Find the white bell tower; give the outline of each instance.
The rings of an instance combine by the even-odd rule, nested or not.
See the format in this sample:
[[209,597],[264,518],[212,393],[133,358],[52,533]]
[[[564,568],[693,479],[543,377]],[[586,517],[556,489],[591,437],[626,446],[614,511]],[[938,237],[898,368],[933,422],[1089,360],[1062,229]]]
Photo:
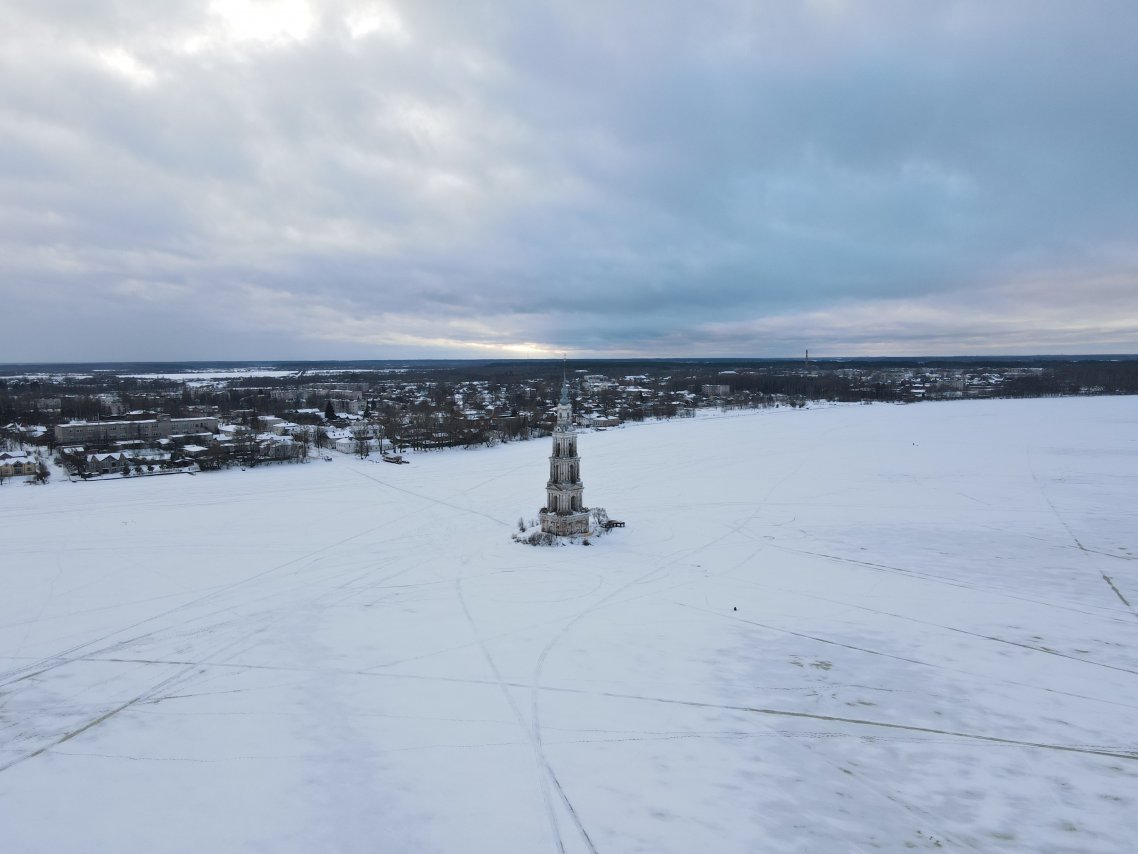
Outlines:
[[554,430],[549,479],[547,483],[547,501],[540,513],[542,532],[565,536],[588,533],[590,510],[583,505],[583,485],[580,479],[580,459],[577,453],[577,436],[572,417],[572,405],[569,399],[568,381],[563,379],[561,395],[556,411],[556,424]]

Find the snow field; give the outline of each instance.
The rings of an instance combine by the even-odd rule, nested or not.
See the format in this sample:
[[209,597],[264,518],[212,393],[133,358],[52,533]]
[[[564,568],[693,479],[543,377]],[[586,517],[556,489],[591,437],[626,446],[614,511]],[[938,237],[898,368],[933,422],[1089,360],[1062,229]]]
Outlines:
[[519,516],[533,517],[544,496],[546,442],[417,456],[409,467],[346,458],[256,471],[0,489],[4,550],[0,576],[0,816],[5,851],[747,852],[881,850],[1130,851],[1138,824],[1138,399],[1090,398],[778,410],[637,426],[580,437],[585,498],[629,524],[586,547],[530,548],[509,541]]

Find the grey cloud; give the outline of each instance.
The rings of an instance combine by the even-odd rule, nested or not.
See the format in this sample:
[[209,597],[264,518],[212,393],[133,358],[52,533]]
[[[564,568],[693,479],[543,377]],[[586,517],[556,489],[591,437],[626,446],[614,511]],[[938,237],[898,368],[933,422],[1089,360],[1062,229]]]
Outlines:
[[[310,3],[311,25],[271,37],[234,39],[203,4],[55,2],[0,5],[11,26],[0,39],[0,289],[11,308],[55,313],[63,343],[16,331],[0,348],[3,360],[194,357],[484,355],[484,347],[524,342],[596,353],[775,352],[800,340],[773,330],[838,310],[944,299],[977,303],[1027,277],[1064,270],[1061,283],[1033,290],[1035,305],[1061,305],[1059,290],[1105,274],[1133,278],[1138,267],[1128,248],[1138,227],[1138,107],[1128,90],[1138,75],[1138,8],[1131,4],[942,3],[480,4]],[[943,323],[861,335],[827,322],[801,332],[854,349],[890,346],[881,335],[912,351],[976,348],[975,316],[946,314]],[[1137,287],[1110,304],[1132,331],[1079,332],[1078,348],[1135,349],[1138,339]],[[1007,321],[989,330],[1010,349],[1049,341],[1019,334],[1038,318],[1010,301],[998,301]],[[376,32],[352,39],[351,17],[367,7],[379,16]],[[766,338],[730,330],[737,321],[768,331]],[[1071,346],[1072,337],[1055,326],[1054,346]]]

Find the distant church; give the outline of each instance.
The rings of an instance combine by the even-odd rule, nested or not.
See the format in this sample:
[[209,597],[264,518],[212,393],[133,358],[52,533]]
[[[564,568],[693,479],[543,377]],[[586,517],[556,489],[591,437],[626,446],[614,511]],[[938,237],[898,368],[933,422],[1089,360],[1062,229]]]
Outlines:
[[563,536],[588,534],[590,514],[589,509],[583,506],[583,485],[580,479],[580,459],[577,454],[577,436],[573,421],[567,380],[563,380],[561,396],[556,412],[556,425],[553,432],[553,441],[549,479],[547,483],[547,502],[540,512],[541,530],[546,533]]

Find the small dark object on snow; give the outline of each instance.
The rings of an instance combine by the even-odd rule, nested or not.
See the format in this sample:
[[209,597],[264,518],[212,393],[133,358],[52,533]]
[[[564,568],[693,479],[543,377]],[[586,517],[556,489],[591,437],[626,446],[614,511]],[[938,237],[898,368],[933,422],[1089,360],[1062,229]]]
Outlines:
[[613,528],[621,528],[625,527],[625,522],[621,521],[613,520],[609,520],[603,523],[603,527],[607,530],[611,530]]
[[737,606],[733,606],[733,611],[738,611]]

